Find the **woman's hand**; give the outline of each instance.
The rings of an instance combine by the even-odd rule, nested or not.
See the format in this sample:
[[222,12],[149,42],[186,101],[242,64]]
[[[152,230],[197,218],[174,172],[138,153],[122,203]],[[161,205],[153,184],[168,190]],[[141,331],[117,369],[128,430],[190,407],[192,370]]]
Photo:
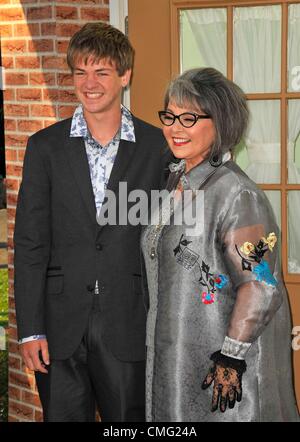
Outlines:
[[228,403],[229,408],[233,408],[236,401],[240,402],[242,398],[242,375],[239,375],[235,369],[231,368],[225,368],[215,363],[214,365],[210,370],[202,385],[202,389],[207,389],[212,383],[214,381],[213,387],[212,404],[211,410],[212,412],[216,411],[219,404],[221,412],[225,412]]
[[[221,354],[221,352],[215,352],[211,358],[214,362],[202,384],[202,389],[207,389],[213,382],[213,390],[211,411],[213,412],[217,410],[219,406],[221,412],[225,412],[227,405],[232,409],[235,405],[236,401],[240,402],[242,398],[242,377],[243,373],[246,369],[246,365],[245,361],[235,360]],[[232,368],[235,364],[236,368]]]

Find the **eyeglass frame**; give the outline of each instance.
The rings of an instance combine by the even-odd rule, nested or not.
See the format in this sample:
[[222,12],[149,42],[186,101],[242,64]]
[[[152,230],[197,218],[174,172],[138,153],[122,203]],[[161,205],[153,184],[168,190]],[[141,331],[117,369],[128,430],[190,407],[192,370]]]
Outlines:
[[[211,116],[206,114],[207,115],[201,115],[196,113],[190,112],[185,112],[181,114],[177,115],[173,114],[171,111],[167,111],[166,110],[162,111],[158,111],[158,115],[160,120],[162,124],[168,127],[172,126],[175,122],[177,118],[178,120],[182,126],[186,128],[190,128],[194,126],[200,118],[201,119],[211,119]],[[184,125],[180,119],[180,117],[183,115],[190,115],[196,118],[193,124],[189,126]],[[170,124],[166,124],[162,121],[161,116],[164,114],[169,114],[173,116],[173,122]]]

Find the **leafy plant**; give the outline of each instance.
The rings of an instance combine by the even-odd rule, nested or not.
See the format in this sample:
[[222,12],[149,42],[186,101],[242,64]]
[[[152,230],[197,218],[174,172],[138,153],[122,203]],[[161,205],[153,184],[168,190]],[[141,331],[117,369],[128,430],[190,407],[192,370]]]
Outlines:
[[[7,421],[8,415],[8,351],[0,348],[0,422],[4,422]],[[8,273],[6,269],[1,269],[0,272],[0,327],[7,328],[8,322]]]

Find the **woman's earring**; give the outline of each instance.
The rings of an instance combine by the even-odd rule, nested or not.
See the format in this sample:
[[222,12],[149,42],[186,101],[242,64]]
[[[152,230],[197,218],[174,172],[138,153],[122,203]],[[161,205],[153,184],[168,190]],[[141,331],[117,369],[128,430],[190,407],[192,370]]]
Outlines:
[[217,154],[215,154],[210,157],[209,161],[211,165],[211,166],[215,167],[219,167],[222,163],[222,157]]

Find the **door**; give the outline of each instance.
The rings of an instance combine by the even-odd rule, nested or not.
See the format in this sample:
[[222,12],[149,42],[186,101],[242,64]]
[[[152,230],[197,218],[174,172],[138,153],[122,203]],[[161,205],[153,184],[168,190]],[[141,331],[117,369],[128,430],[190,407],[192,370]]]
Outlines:
[[[199,66],[213,66],[240,85],[246,94],[251,114],[250,128],[244,141],[238,148],[235,159],[240,166],[265,192],[270,201],[282,232],[281,253],[284,278],[288,290],[294,327],[300,326],[300,230],[297,225],[300,214],[300,0],[238,0],[129,0],[129,36],[136,50],[136,59],[131,94],[131,109],[138,116],[158,126],[157,110],[162,109],[165,88],[172,76],[186,69]],[[295,345],[294,357],[295,379],[298,403],[300,409],[300,349]]]

